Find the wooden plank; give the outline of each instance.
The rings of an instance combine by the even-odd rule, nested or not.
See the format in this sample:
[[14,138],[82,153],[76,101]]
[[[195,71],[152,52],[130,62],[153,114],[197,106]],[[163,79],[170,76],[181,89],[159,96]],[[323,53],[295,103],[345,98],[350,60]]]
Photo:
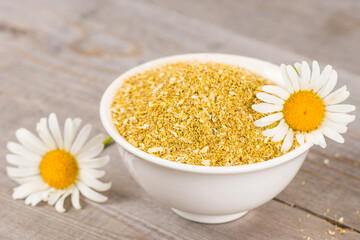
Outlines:
[[358,0],[322,0],[318,1],[306,0],[289,1],[283,0],[272,1],[250,0],[242,0],[241,3],[236,0],[217,1],[213,0],[206,1],[206,5],[203,1],[195,1],[187,0],[183,1],[179,5],[176,1],[156,0],[150,0],[150,2],[160,7],[168,9],[189,17],[195,18],[203,21],[254,39],[254,40],[277,46],[281,46],[284,50],[293,52],[314,58],[326,63],[334,65],[357,74],[360,73],[359,68],[353,63],[357,61],[360,51],[358,44],[360,37],[360,16],[359,18],[360,4]]
[[[341,155],[337,157],[333,155],[325,154],[317,149],[313,149],[310,153],[301,169],[300,174],[298,174],[285,191],[280,194],[277,198],[292,205],[295,205],[320,215],[325,219],[336,221],[341,217],[345,218],[345,223],[355,229],[360,229],[360,217],[358,212],[360,208],[360,173],[359,162],[355,160],[343,158]],[[329,160],[328,164],[323,163],[325,159]]]
[[0,236],[4,239],[40,239],[79,239],[211,239],[301,239],[305,236],[314,239],[331,239],[329,232],[335,234],[336,239],[358,239],[358,233],[348,230],[343,235],[339,234],[339,229],[333,225],[298,209],[289,207],[274,200],[255,210],[250,212],[240,220],[220,225],[206,225],[189,222],[177,216],[166,207],[151,199],[126,197],[127,195],[119,195],[119,191],[110,195],[112,200],[105,204],[96,204],[86,201],[84,210],[79,211],[71,209],[65,214],[58,214],[50,207],[43,204],[36,208],[24,207],[23,202],[13,200],[3,193],[5,189],[1,189],[0,202],[8,207],[0,210],[1,215]]
[[[293,5],[280,1],[274,3],[273,13],[266,12],[266,8],[260,8],[260,1],[225,2],[223,7],[229,14],[222,13],[209,19],[216,9],[223,11],[215,2],[206,5],[208,11],[199,12],[197,2],[191,10],[189,2],[173,5],[159,1],[155,3],[128,1],[62,1],[50,2],[39,0],[35,1],[0,1],[0,53],[5,57],[0,59],[0,106],[5,113],[0,118],[3,136],[0,141],[3,147],[8,140],[14,140],[14,132],[20,125],[34,130],[35,121],[53,111],[57,112],[62,120],[67,116],[78,116],[93,124],[96,132],[103,132],[98,116],[98,104],[103,90],[120,73],[144,61],[165,55],[198,51],[213,51],[247,55],[278,63],[285,62],[291,63],[315,55],[317,47],[324,46],[311,42],[299,48],[294,48],[319,29],[309,29],[303,37],[289,41],[296,31],[305,30],[311,20],[316,19],[314,14],[325,2],[314,3],[315,7],[311,10],[300,4]],[[72,210],[62,215],[55,212],[51,207],[43,205],[38,208],[25,207],[21,201],[10,200],[11,188],[15,186],[4,174],[0,175],[0,203],[3,207],[0,211],[0,237],[16,239],[25,238],[52,239],[73,237],[83,239],[240,239],[299,239],[304,236],[319,239],[332,239],[325,231],[334,231],[334,225],[323,220],[336,221],[340,216],[345,218],[345,227],[360,229],[360,221],[356,210],[360,210],[359,201],[359,133],[360,125],[358,121],[350,125],[346,138],[348,143],[343,145],[330,143],[326,151],[318,148],[313,149],[300,172],[288,188],[273,201],[251,212],[243,219],[232,223],[214,226],[191,223],[176,216],[165,206],[145,194],[131,178],[123,166],[114,147],[105,150],[113,159],[107,167],[107,178],[115,182],[108,194],[111,200],[105,204],[97,204],[84,200],[85,210],[81,211]],[[359,87],[359,72],[354,60],[359,49],[352,39],[359,33],[354,30],[346,37],[342,38],[344,45],[339,45],[339,39],[330,39],[327,45],[320,49],[319,59],[335,65],[342,79],[340,83],[346,83],[352,93],[349,102],[359,106],[360,96],[356,91]],[[232,25],[232,18],[239,8],[246,10],[242,18],[247,19],[260,9],[265,17],[241,24],[241,31]],[[348,0],[343,6],[340,1],[330,1],[328,9],[321,16],[326,18],[335,9],[344,9],[346,14],[359,6]],[[288,17],[291,24],[297,23],[298,29],[293,29],[282,23],[278,29],[273,27],[279,20],[281,10],[290,10],[281,14]],[[335,234],[336,239],[359,239],[360,233],[347,230],[345,235]],[[345,51],[347,58],[344,62],[340,53],[346,47],[351,47],[353,51]],[[325,41],[326,32],[320,30],[318,39]],[[268,27],[275,33],[268,38],[263,36],[269,33]],[[303,15],[311,18],[303,22],[299,18]],[[249,30],[261,26],[255,34]],[[8,151],[1,148],[0,153],[4,156]],[[323,163],[325,157],[331,162],[327,165]],[[4,173],[5,159],[0,169]],[[336,47],[334,52],[324,51]],[[258,25],[268,21],[269,25]],[[330,212],[323,216],[328,207]],[[294,6],[301,7],[296,12]],[[340,153],[340,157],[335,157],[335,153]]]

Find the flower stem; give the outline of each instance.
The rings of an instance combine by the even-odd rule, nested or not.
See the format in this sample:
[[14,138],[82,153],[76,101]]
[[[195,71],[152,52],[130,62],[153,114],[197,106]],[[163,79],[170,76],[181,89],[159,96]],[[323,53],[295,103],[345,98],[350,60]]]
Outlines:
[[105,148],[109,145],[110,145],[114,142],[112,138],[110,137],[107,138],[107,139],[103,141],[104,146]]

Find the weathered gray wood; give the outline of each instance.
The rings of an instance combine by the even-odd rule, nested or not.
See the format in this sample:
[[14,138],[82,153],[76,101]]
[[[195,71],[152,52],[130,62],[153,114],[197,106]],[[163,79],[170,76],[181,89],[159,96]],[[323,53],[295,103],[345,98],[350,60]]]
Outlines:
[[[249,0],[242,0],[241,4],[236,0],[216,1],[218,0],[200,1],[195,1],[187,0],[183,1],[179,5],[176,1],[156,0],[149,0],[152,4],[220,27],[231,31],[245,35],[249,38],[271,45],[280,47],[285,51],[294,52],[301,55],[317,59],[325,63],[334,65],[355,73],[360,74],[359,68],[352,63],[359,61],[360,50],[358,44],[360,37],[360,18],[359,14],[360,8],[360,3],[356,0],[327,0],[315,1],[309,0],[293,1],[279,0],[274,3],[273,1]],[[217,44],[216,49],[222,44]],[[242,51],[240,47],[237,51]]]
[[[25,127],[33,130],[38,119],[55,111],[63,121],[66,116],[80,117],[93,125],[96,132],[104,132],[98,118],[98,107],[100,98],[107,85],[122,72],[147,60],[172,54],[203,51],[222,52],[252,56],[278,63],[292,63],[300,60],[317,58],[323,64],[330,63],[338,70],[341,84],[347,84],[351,92],[350,103],[360,106],[360,90],[358,61],[360,53],[358,42],[360,38],[358,15],[360,9],[358,1],[271,1],[211,1],[207,2],[199,1],[102,1],[98,0],[80,1],[47,1],[43,0],[27,1],[9,1],[1,0],[0,5],[0,106],[3,113],[0,117],[1,134],[0,145],[5,147],[8,140],[15,140],[14,133],[18,127]],[[15,184],[9,180],[5,173],[7,149],[0,148],[1,161],[0,170],[0,239],[246,239],[300,239],[304,236],[316,239],[358,239],[360,228],[360,167],[359,153],[360,137],[360,121],[350,124],[345,144],[341,145],[329,142],[328,149],[314,148],[293,182],[274,200],[251,212],[241,220],[221,225],[203,225],[190,222],[179,218],[166,207],[143,192],[126,171],[113,145],[104,151],[112,157],[104,180],[113,180],[113,187],[107,194],[110,200],[104,204],[97,204],[86,200],[82,202],[85,209],[81,211],[71,209],[65,214],[56,213],[54,209],[43,204],[35,208],[25,206],[23,202],[11,200],[11,191]],[[334,223],[340,216],[345,218],[345,227],[356,229],[341,235],[336,231],[335,237],[324,232],[335,230]],[[323,163],[325,158],[329,159],[329,165]]]

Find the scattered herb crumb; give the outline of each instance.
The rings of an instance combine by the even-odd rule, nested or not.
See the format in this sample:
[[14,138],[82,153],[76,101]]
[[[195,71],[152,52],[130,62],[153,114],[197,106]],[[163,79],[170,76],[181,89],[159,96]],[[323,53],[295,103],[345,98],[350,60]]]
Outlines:
[[332,236],[334,236],[335,235],[335,231],[329,230],[327,230],[327,233]]
[[344,234],[347,232],[342,228],[339,229],[339,234],[343,235]]

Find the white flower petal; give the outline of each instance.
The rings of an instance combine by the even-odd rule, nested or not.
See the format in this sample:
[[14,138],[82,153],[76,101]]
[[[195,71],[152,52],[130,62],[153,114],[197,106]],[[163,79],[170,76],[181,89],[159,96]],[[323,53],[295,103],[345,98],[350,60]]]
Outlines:
[[31,204],[32,206],[36,206],[42,199],[41,200],[40,193],[38,192],[33,192],[35,193],[31,193],[27,198],[26,196],[25,203],[26,205],[30,205]]
[[28,205],[32,202],[32,198],[33,199],[35,194],[33,193],[29,194],[25,199],[25,204]]
[[52,190],[49,185],[49,188],[46,190],[41,192],[40,195],[42,201],[47,202],[49,198],[50,193]]
[[41,138],[45,145],[47,145],[48,149],[56,149],[56,144],[51,135],[48,128],[47,123],[47,119],[45,118],[41,118],[39,122],[37,124],[36,129],[40,138]]
[[329,94],[334,88],[337,82],[338,75],[336,71],[334,70],[333,69],[331,75],[329,79],[322,88],[318,91],[318,96],[319,94],[320,98],[323,98]]
[[41,156],[30,151],[25,148],[21,145],[17,143],[12,142],[8,142],[7,147],[9,151],[26,159],[28,159],[31,161],[40,162],[42,158]]
[[83,183],[77,180],[76,185],[81,193],[82,194],[89,199],[96,202],[105,202],[108,198],[105,196],[93,190],[87,186]]
[[31,182],[28,182],[15,188],[14,189],[13,196],[12,194],[13,199],[22,199],[27,197],[31,193],[39,191],[44,190],[47,188],[47,184],[40,180],[35,180]]
[[81,123],[81,119],[77,118],[73,120],[72,120],[69,118],[67,118],[65,122],[64,133],[64,150],[69,151],[70,151],[71,146],[78,130]]
[[282,140],[283,138],[284,140],[284,138],[287,133],[289,129],[289,126],[286,124],[285,126],[281,127],[281,129],[276,133],[272,139],[273,142],[278,142]]
[[277,96],[284,100],[288,99],[290,95],[290,93],[286,90],[281,87],[272,85],[264,85],[262,88],[263,91]]
[[73,121],[73,128],[75,133],[78,131],[82,121],[80,118],[75,118]]
[[263,135],[269,137],[273,137],[282,127],[286,126],[285,120],[283,119],[282,119],[279,124],[275,127],[270,129],[267,129],[262,132]]
[[350,96],[350,92],[348,91],[347,91],[343,93],[338,95],[336,98],[332,98],[332,100],[330,101],[325,101],[324,99],[325,104],[328,105],[332,104],[333,105],[340,103],[344,101]]
[[98,180],[86,172],[86,169],[85,171],[81,171],[79,177],[80,181],[81,181],[88,186],[98,191],[105,191],[109,190],[111,186],[111,182],[107,183],[104,183]]
[[309,90],[314,89],[316,85],[318,85],[319,80],[320,82],[320,69],[319,65],[317,61],[313,61],[312,66],[312,70],[311,77],[308,88],[306,89]]
[[55,205],[55,209],[59,212],[65,212],[65,209],[63,205],[64,205],[64,200],[72,193],[73,189],[74,188],[71,188],[65,191],[65,192],[56,203]]
[[71,148],[70,153],[74,155],[78,154],[80,150],[81,150],[85,143],[87,139],[88,138],[92,128],[90,124],[87,124],[81,129],[73,144]]
[[344,139],[341,135],[332,129],[330,128],[325,127],[321,129],[323,130],[322,131],[325,136],[339,143],[344,143],[345,140]]
[[96,169],[94,169],[88,168],[90,169],[85,169],[81,170],[80,168],[80,173],[81,171],[85,171],[89,174],[96,178],[100,178],[104,176],[105,175],[105,171]]
[[52,112],[49,116],[49,129],[51,133],[54,138],[58,148],[61,149],[63,149],[63,140],[59,125],[56,115],[53,113]]
[[41,200],[41,196],[38,192],[37,194],[34,194],[34,196],[31,202],[31,206],[33,206],[33,207],[37,205],[42,199]]
[[315,139],[313,138],[312,138],[311,134],[307,133],[305,133],[303,134],[305,138],[305,142],[307,143],[314,144],[316,145],[317,143]]
[[299,76],[296,72],[293,66],[289,65],[286,68],[289,78],[291,81],[293,88],[295,92],[300,90],[299,80]]
[[80,127],[82,120],[79,118],[75,118],[73,121],[74,136],[76,135]]
[[303,61],[302,63],[301,70],[302,70],[300,76],[300,90],[307,90],[307,88],[308,88],[311,76],[310,68],[307,62]]
[[291,147],[293,143],[294,139],[294,134],[292,129],[290,127],[289,130],[287,132],[286,136],[282,145],[281,152],[287,152]]
[[296,136],[296,138],[299,144],[302,145],[305,143],[305,138],[303,134],[301,133],[297,133]]
[[109,162],[110,158],[107,154],[106,156],[86,160],[78,161],[81,168],[97,168],[105,166],[108,162]]
[[90,151],[95,147],[100,148],[98,147],[102,145],[104,147],[103,141],[105,140],[105,136],[102,134],[98,134],[89,141],[82,147],[77,156],[80,158],[79,155],[81,155],[85,154],[89,151]]
[[100,133],[101,134],[98,134],[90,140],[84,145],[79,153],[81,153],[87,151],[89,149],[90,149],[96,145],[101,144],[103,144],[103,142],[106,138],[105,135]]
[[267,103],[271,103],[281,105],[284,103],[284,100],[280,99],[280,98],[273,95],[268,94],[263,92],[260,92],[256,94],[256,97],[261,100]]
[[6,168],[7,174],[11,177],[27,177],[36,175],[40,174],[40,169],[35,167],[28,167],[20,168],[8,167]]
[[74,137],[75,136],[73,126],[72,120],[69,118],[68,117],[65,121],[64,128],[64,150],[69,151]]
[[346,86],[343,86],[343,87],[335,91],[324,98],[324,101],[325,105],[332,105],[337,104],[344,101],[345,100],[350,96],[350,94],[347,90],[346,92]]
[[312,132],[308,132],[310,133],[307,133],[307,135],[311,140],[312,143],[316,145],[319,145],[319,141],[318,140],[314,135]]
[[9,175],[10,178],[20,185],[24,184],[28,182],[36,180],[41,179],[41,176],[39,175],[30,176],[26,177],[13,177]]
[[80,154],[76,155],[76,158],[79,160],[89,159],[93,158],[97,156],[102,152],[104,148],[104,143],[103,145],[102,143],[95,146],[87,151]]
[[16,136],[19,142],[26,148],[30,151],[35,153],[36,154],[44,155],[48,150],[48,149],[42,141],[28,130],[23,128],[19,128],[15,133]]
[[329,65],[327,65],[324,69],[320,76],[320,78],[319,80],[315,85],[313,89],[314,92],[318,92],[321,88],[321,87],[325,85],[327,81],[328,81],[332,71],[332,67]]
[[252,109],[258,112],[265,114],[275,112],[281,111],[283,108],[283,106],[282,105],[278,105],[265,103],[259,103],[261,104],[256,104],[252,105]]
[[257,120],[254,123],[254,125],[258,127],[264,127],[273,123],[283,118],[283,113],[279,112],[281,113],[277,113],[270,115],[267,116]]
[[319,143],[320,147],[325,148],[326,148],[327,145],[323,134],[321,133],[319,136],[321,140],[320,141],[320,145]]
[[346,124],[355,120],[355,115],[352,115],[344,113],[339,113],[327,112],[326,115],[326,117],[333,121],[338,123],[342,123]]
[[323,120],[325,121],[323,122],[322,127],[325,127],[330,128],[339,133],[345,133],[347,130],[347,126],[346,128],[345,124],[337,123],[327,118]]
[[295,68],[297,73],[300,77],[301,79],[302,73],[302,65],[298,62],[297,61],[294,65]]
[[315,139],[316,139],[317,144],[321,146],[323,148],[327,147],[326,146],[326,143],[323,135],[321,131],[319,130],[315,130],[317,131],[314,131],[310,133],[309,134]]
[[80,200],[80,196],[79,191],[76,186],[75,188],[74,186],[74,189],[71,195],[71,200],[72,204],[75,209],[81,209]]
[[286,88],[290,94],[294,92],[294,87],[293,89],[292,83],[289,77],[286,69],[286,65],[282,64],[281,63],[281,67],[280,65],[282,75],[285,85]]
[[65,190],[58,190],[54,189],[52,193],[49,194],[48,204],[52,206],[56,203],[62,194],[64,194]]
[[337,104],[335,105],[330,105],[326,106],[326,111],[330,112],[347,113],[351,112],[356,110],[356,107],[354,105],[346,104]]
[[40,163],[40,161],[36,161],[29,159],[27,159],[21,156],[13,154],[7,154],[6,157],[7,162],[11,164],[23,167],[38,167]]

